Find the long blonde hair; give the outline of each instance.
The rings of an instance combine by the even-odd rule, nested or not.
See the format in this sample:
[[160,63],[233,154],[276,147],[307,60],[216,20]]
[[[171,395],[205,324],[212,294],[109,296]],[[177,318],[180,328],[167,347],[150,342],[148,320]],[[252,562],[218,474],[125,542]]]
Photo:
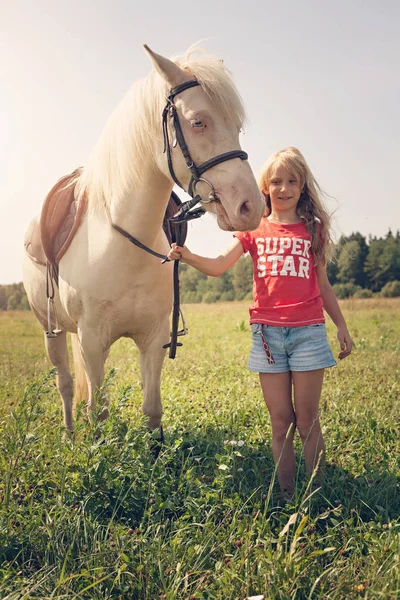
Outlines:
[[313,175],[304,157],[296,147],[288,147],[273,154],[265,163],[258,181],[260,190],[265,195],[267,207],[264,217],[269,216],[271,207],[268,191],[273,169],[280,165],[298,180],[302,191],[297,207],[297,212],[303,221],[311,237],[311,250],[316,261],[325,264],[330,260],[332,244],[330,232],[330,216],[322,200],[322,190]]

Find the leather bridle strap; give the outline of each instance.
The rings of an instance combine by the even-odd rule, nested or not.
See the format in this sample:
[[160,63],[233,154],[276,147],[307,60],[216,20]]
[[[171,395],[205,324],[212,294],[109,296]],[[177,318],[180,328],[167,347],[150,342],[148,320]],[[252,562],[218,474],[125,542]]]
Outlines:
[[169,114],[172,119],[176,137],[176,141],[179,145],[188,167],[195,176],[197,175],[195,166],[192,160],[182,132],[174,101],[175,96],[181,92],[201,84],[196,80],[191,80],[179,85],[172,89],[167,97],[167,103],[162,114],[164,145],[164,152],[167,152],[168,167],[171,175],[175,183],[182,189],[184,189],[177,177],[174,170],[172,161],[171,148],[169,137],[168,125],[167,118]]
[[[240,150],[234,150],[217,156],[203,163],[197,167],[197,171],[201,177],[204,172],[221,163],[235,158],[239,158],[243,160],[247,160],[249,155],[245,152]],[[189,185],[188,189],[188,193],[193,197],[193,185],[197,183],[198,179],[196,180],[192,175]]]
[[[168,167],[172,178],[178,186],[184,189],[174,171],[172,157],[167,118],[170,115],[176,138],[176,142],[179,146],[188,168],[191,172],[192,176],[188,188],[188,192],[192,199],[184,203],[179,211],[172,219],[173,222],[180,222],[201,216],[204,212],[204,209],[197,209],[191,217],[190,209],[203,200],[200,195],[195,195],[195,186],[202,178],[202,174],[213,167],[223,162],[237,158],[244,160],[248,160],[248,154],[241,150],[233,150],[214,157],[198,166],[196,165],[191,156],[183,134],[174,100],[175,96],[184,91],[201,84],[196,80],[190,80],[179,85],[172,89],[167,97],[167,103],[163,111],[162,117],[163,125],[164,150],[167,154]],[[214,188],[211,183],[207,181],[211,188],[210,199],[209,201],[217,199]]]
[[161,262],[169,262],[170,260],[167,255],[162,254],[155,251],[150,248],[141,242],[136,238],[130,234],[125,230],[117,225],[111,222],[112,227],[125,237],[132,243],[143,250],[149,253],[158,258],[164,259]]

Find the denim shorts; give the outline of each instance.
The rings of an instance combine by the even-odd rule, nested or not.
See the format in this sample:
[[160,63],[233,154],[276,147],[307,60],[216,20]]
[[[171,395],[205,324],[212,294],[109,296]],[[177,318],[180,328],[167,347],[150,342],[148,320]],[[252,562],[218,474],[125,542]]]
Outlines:
[[326,329],[323,323],[297,327],[281,327],[262,324],[252,324],[252,345],[249,360],[247,367],[250,371],[261,373],[278,373],[290,371],[308,371],[331,367],[337,365],[327,340]]

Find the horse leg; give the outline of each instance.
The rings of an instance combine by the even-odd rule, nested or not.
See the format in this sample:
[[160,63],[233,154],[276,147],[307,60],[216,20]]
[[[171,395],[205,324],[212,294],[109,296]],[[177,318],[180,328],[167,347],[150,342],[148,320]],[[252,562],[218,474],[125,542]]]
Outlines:
[[[99,336],[93,333],[87,328],[79,326],[78,331],[78,335],[79,347],[86,375],[88,387],[87,409],[89,416],[94,416],[96,412],[96,399],[99,397],[100,389],[104,379],[104,365],[108,352],[108,348],[103,348]],[[108,408],[104,409],[99,417],[102,420],[108,417]],[[108,404],[107,398],[100,398],[103,400]]]
[[73,400],[73,380],[70,372],[66,336],[66,332],[61,332],[54,338],[47,338],[45,335],[45,343],[48,355],[51,362],[57,369],[57,386],[61,396],[63,405],[64,423],[66,429],[73,432],[73,417],[72,412]]
[[148,343],[144,347],[139,343],[141,375],[142,379],[144,399],[142,407],[144,413],[149,419],[149,426],[151,430],[158,428],[162,436],[161,423],[162,413],[161,392],[160,388],[161,374],[165,353],[163,346],[169,338],[169,323],[166,319],[166,327],[159,327],[162,331]]

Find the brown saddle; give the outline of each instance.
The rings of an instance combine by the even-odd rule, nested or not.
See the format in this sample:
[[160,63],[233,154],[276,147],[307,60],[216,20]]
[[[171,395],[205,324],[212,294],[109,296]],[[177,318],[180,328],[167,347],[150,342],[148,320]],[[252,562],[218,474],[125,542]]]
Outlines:
[[84,196],[79,200],[75,200],[75,183],[81,169],[77,169],[72,173],[61,178],[50,191],[46,197],[43,205],[39,220],[33,221],[25,237],[25,249],[34,261],[42,265],[50,264],[56,274],[58,263],[67,250],[80,224],[86,208],[86,200]]
[[81,169],[77,169],[72,173],[61,178],[50,191],[45,200],[43,206],[40,219],[40,230],[43,249],[49,263],[53,265],[57,265],[67,250],[80,224],[86,209],[86,197],[84,196],[79,200],[75,200],[75,183],[80,173]]

